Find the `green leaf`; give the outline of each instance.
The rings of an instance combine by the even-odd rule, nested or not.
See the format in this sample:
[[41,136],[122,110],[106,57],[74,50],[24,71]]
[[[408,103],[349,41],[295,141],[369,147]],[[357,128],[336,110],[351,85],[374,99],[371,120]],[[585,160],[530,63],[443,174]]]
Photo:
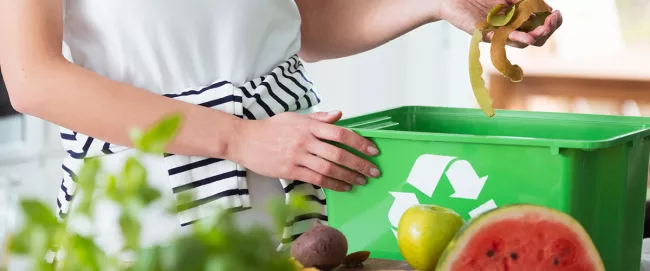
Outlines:
[[160,264],[159,262],[161,258],[160,255],[160,247],[154,247],[145,249],[139,251],[138,255],[137,260],[132,270],[138,271],[160,270]]
[[130,195],[134,194],[144,186],[146,185],[146,170],[138,160],[133,157],[127,159],[122,172],[124,177],[122,180],[126,182],[125,186],[121,186],[127,188],[127,191],[121,191],[127,193]]
[[180,114],[173,114],[175,115],[167,116],[153,127],[144,133],[137,130],[131,133],[132,139],[136,148],[144,152],[159,154],[163,152],[165,147],[175,136],[180,125],[182,119]]
[[215,250],[220,250],[228,247],[229,242],[229,238],[224,232],[217,228],[216,229],[203,232],[203,234],[198,235],[203,243],[209,247],[217,249]]
[[53,230],[60,225],[56,218],[54,212],[40,201],[28,199],[21,200],[22,209],[25,213],[28,220],[36,224]]
[[175,195],[176,200],[171,203],[167,208],[167,212],[170,214],[177,214],[179,211],[179,206],[189,202],[193,201],[194,198],[193,191],[189,191],[183,192]]
[[42,259],[35,262],[34,270],[37,271],[47,271],[54,270],[54,266]]
[[92,195],[84,195],[81,199],[81,201],[77,207],[76,210],[77,211],[88,216],[88,217],[92,217],[93,213],[93,202]]
[[24,226],[21,230],[10,238],[8,243],[9,251],[15,254],[20,255],[25,255],[29,253],[29,243],[31,242],[30,237],[31,237],[30,233],[33,231],[31,225],[27,224],[29,225]]
[[[138,129],[131,129],[129,133],[130,138],[132,142],[136,145],[137,145],[139,141],[141,141],[145,134],[142,130]],[[141,150],[143,149],[138,149]]]
[[117,180],[115,176],[112,175],[108,176],[105,195],[106,194],[107,195],[109,199],[115,202],[120,203],[124,202],[125,196],[125,194],[120,191],[117,185]]
[[306,195],[304,194],[300,194],[296,193],[296,196],[290,198],[288,205],[292,212],[308,212],[317,211],[314,207],[313,205],[310,205]]
[[143,201],[144,206],[147,206],[161,197],[161,193],[157,190],[153,188],[149,187],[145,187],[140,191],[142,201]]
[[205,270],[216,271],[234,271],[236,270],[229,269],[228,264],[226,259],[223,259],[226,257],[221,257],[218,255],[214,255],[208,259],[205,268]]
[[165,246],[161,248],[161,254],[160,263],[163,270],[178,270],[182,263],[179,258],[181,254],[180,247],[175,243],[170,244],[172,245]]
[[180,263],[175,270],[210,270],[205,268],[207,260],[210,254],[209,252],[200,240],[198,240],[196,236],[192,235],[182,237],[173,244],[178,247],[179,254],[177,260]]
[[291,212],[290,207],[280,198],[274,198],[269,201],[268,207],[269,205],[269,211],[272,215],[275,225],[276,230],[280,231],[284,229],[287,219]]
[[181,193],[176,196],[178,204],[184,204],[193,201],[194,199],[193,190],[192,192],[191,190],[186,193]]
[[75,252],[71,255],[65,257],[74,257],[73,261],[78,263],[83,266],[85,270],[91,270],[93,271],[102,269],[103,265],[107,263],[106,260],[105,255],[101,249],[99,249],[92,239],[82,236],[75,234],[72,238],[71,247],[66,248],[70,250]]
[[49,245],[50,241],[48,233],[46,228],[41,227],[34,227],[30,233],[29,244],[29,253],[33,261],[37,263],[43,261],[47,252]]
[[100,169],[100,163],[99,159],[92,158],[88,159],[85,159],[82,167],[78,175],[76,180],[78,184],[81,195],[81,201],[74,211],[92,217],[93,205],[93,196],[96,186],[96,180],[98,173]]
[[81,190],[92,194],[96,184],[96,178],[98,173],[100,169],[100,160],[95,158],[84,159],[84,164],[81,169],[78,175],[76,180],[79,185]]
[[138,220],[128,213],[122,212],[119,218],[119,222],[120,228],[125,239],[124,249],[130,249],[136,250],[139,248],[140,234],[141,228]]
[[138,214],[143,211],[143,205],[141,200],[137,194],[135,194],[128,197],[127,197],[120,207],[121,207],[123,213],[127,213],[134,217],[137,217],[137,213]]

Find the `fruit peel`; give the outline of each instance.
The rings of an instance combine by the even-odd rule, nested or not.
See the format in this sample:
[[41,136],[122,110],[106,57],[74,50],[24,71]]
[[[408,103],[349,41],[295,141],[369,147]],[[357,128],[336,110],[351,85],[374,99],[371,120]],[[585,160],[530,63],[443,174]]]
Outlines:
[[356,268],[363,267],[363,263],[368,259],[371,253],[368,251],[358,251],[347,255],[343,261],[343,266],[349,268]]
[[[510,22],[515,13],[517,5],[513,5],[509,7],[503,4],[499,4],[492,8],[488,15],[486,19],[487,23],[493,26],[503,26]],[[501,11],[505,11],[503,15],[500,15]]]
[[476,99],[481,109],[487,116],[491,118],[495,115],[493,106],[493,102],[488,90],[482,77],[483,70],[480,61],[480,50],[479,46],[485,32],[494,31],[491,47],[490,56],[494,67],[504,76],[515,82],[519,82],[523,80],[524,74],[522,68],[517,65],[513,65],[508,59],[506,53],[506,47],[509,34],[516,30],[522,31],[529,30],[531,31],[537,27],[543,25],[545,18],[551,14],[552,8],[542,0],[522,0],[516,4],[507,8],[504,15],[499,15],[506,7],[502,4],[494,6],[485,20],[478,23],[474,31],[470,45],[469,56],[469,70],[470,82]]
[[[477,234],[481,234],[481,229],[496,223],[497,224],[505,221],[521,219],[537,221],[537,223],[543,222],[547,223],[550,222],[561,223],[573,232],[581,246],[580,250],[590,259],[593,269],[587,270],[604,271],[605,269],[604,264],[595,245],[583,226],[573,217],[565,213],[549,207],[539,205],[519,203],[521,204],[512,204],[503,206],[487,211],[465,223],[457,233],[453,240],[449,243],[443,254],[438,262],[437,271],[445,271],[458,270],[452,268],[453,263],[459,255],[465,255],[468,253],[467,248],[469,243]],[[529,267],[534,269],[534,265]]]
[[[512,20],[502,27],[497,28],[494,33],[492,40],[491,53],[491,59],[494,66],[500,73],[514,82],[520,82],[524,77],[523,70],[517,65],[513,65],[508,59],[506,53],[506,47],[509,34],[522,26],[527,21],[528,21],[535,12],[550,12],[550,7],[542,0],[525,0],[520,2],[515,12],[515,16]],[[537,26],[531,25],[530,27],[534,29]]]
[[495,113],[490,95],[485,82],[482,76],[483,70],[480,61],[480,54],[479,45],[483,37],[483,32],[477,28],[473,33],[470,49],[469,63],[470,81],[476,99],[484,113],[489,117],[493,117]]

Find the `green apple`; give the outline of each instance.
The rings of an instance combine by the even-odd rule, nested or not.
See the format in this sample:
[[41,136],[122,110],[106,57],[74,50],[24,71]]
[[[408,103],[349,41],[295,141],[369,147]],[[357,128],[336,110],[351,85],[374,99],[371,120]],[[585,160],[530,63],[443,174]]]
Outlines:
[[452,210],[444,207],[433,205],[418,204],[407,209],[400,219],[397,233],[398,245],[401,253],[407,263],[414,269],[424,271],[434,271],[438,261],[441,255],[448,244],[455,236],[465,222],[462,217]]

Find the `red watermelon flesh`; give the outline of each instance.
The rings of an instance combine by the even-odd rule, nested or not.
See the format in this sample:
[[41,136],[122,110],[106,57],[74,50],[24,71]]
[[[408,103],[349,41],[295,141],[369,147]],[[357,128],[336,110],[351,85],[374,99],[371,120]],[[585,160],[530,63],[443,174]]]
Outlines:
[[459,233],[456,240],[452,242],[440,261],[442,267],[437,270],[463,271],[480,270],[489,271],[538,270],[547,271],[555,270],[586,271],[605,270],[601,259],[591,240],[580,224],[565,214],[543,207],[523,205],[516,205],[495,210],[485,214],[474,221]]

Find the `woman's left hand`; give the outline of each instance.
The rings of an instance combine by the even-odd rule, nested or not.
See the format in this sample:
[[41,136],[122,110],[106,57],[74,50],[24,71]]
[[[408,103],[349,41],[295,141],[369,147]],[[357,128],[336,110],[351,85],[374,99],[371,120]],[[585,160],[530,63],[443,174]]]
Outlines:
[[[440,16],[454,26],[470,34],[473,32],[477,23],[484,20],[491,8],[499,4],[503,4],[508,6],[516,3],[521,0],[437,0],[440,1]],[[562,14],[556,9],[552,14],[547,17],[544,24],[529,32],[513,31],[509,37],[508,45],[517,48],[525,48],[531,45],[539,47],[544,45],[548,39],[562,24]],[[489,42],[494,32],[490,32],[485,36],[484,41]]]

